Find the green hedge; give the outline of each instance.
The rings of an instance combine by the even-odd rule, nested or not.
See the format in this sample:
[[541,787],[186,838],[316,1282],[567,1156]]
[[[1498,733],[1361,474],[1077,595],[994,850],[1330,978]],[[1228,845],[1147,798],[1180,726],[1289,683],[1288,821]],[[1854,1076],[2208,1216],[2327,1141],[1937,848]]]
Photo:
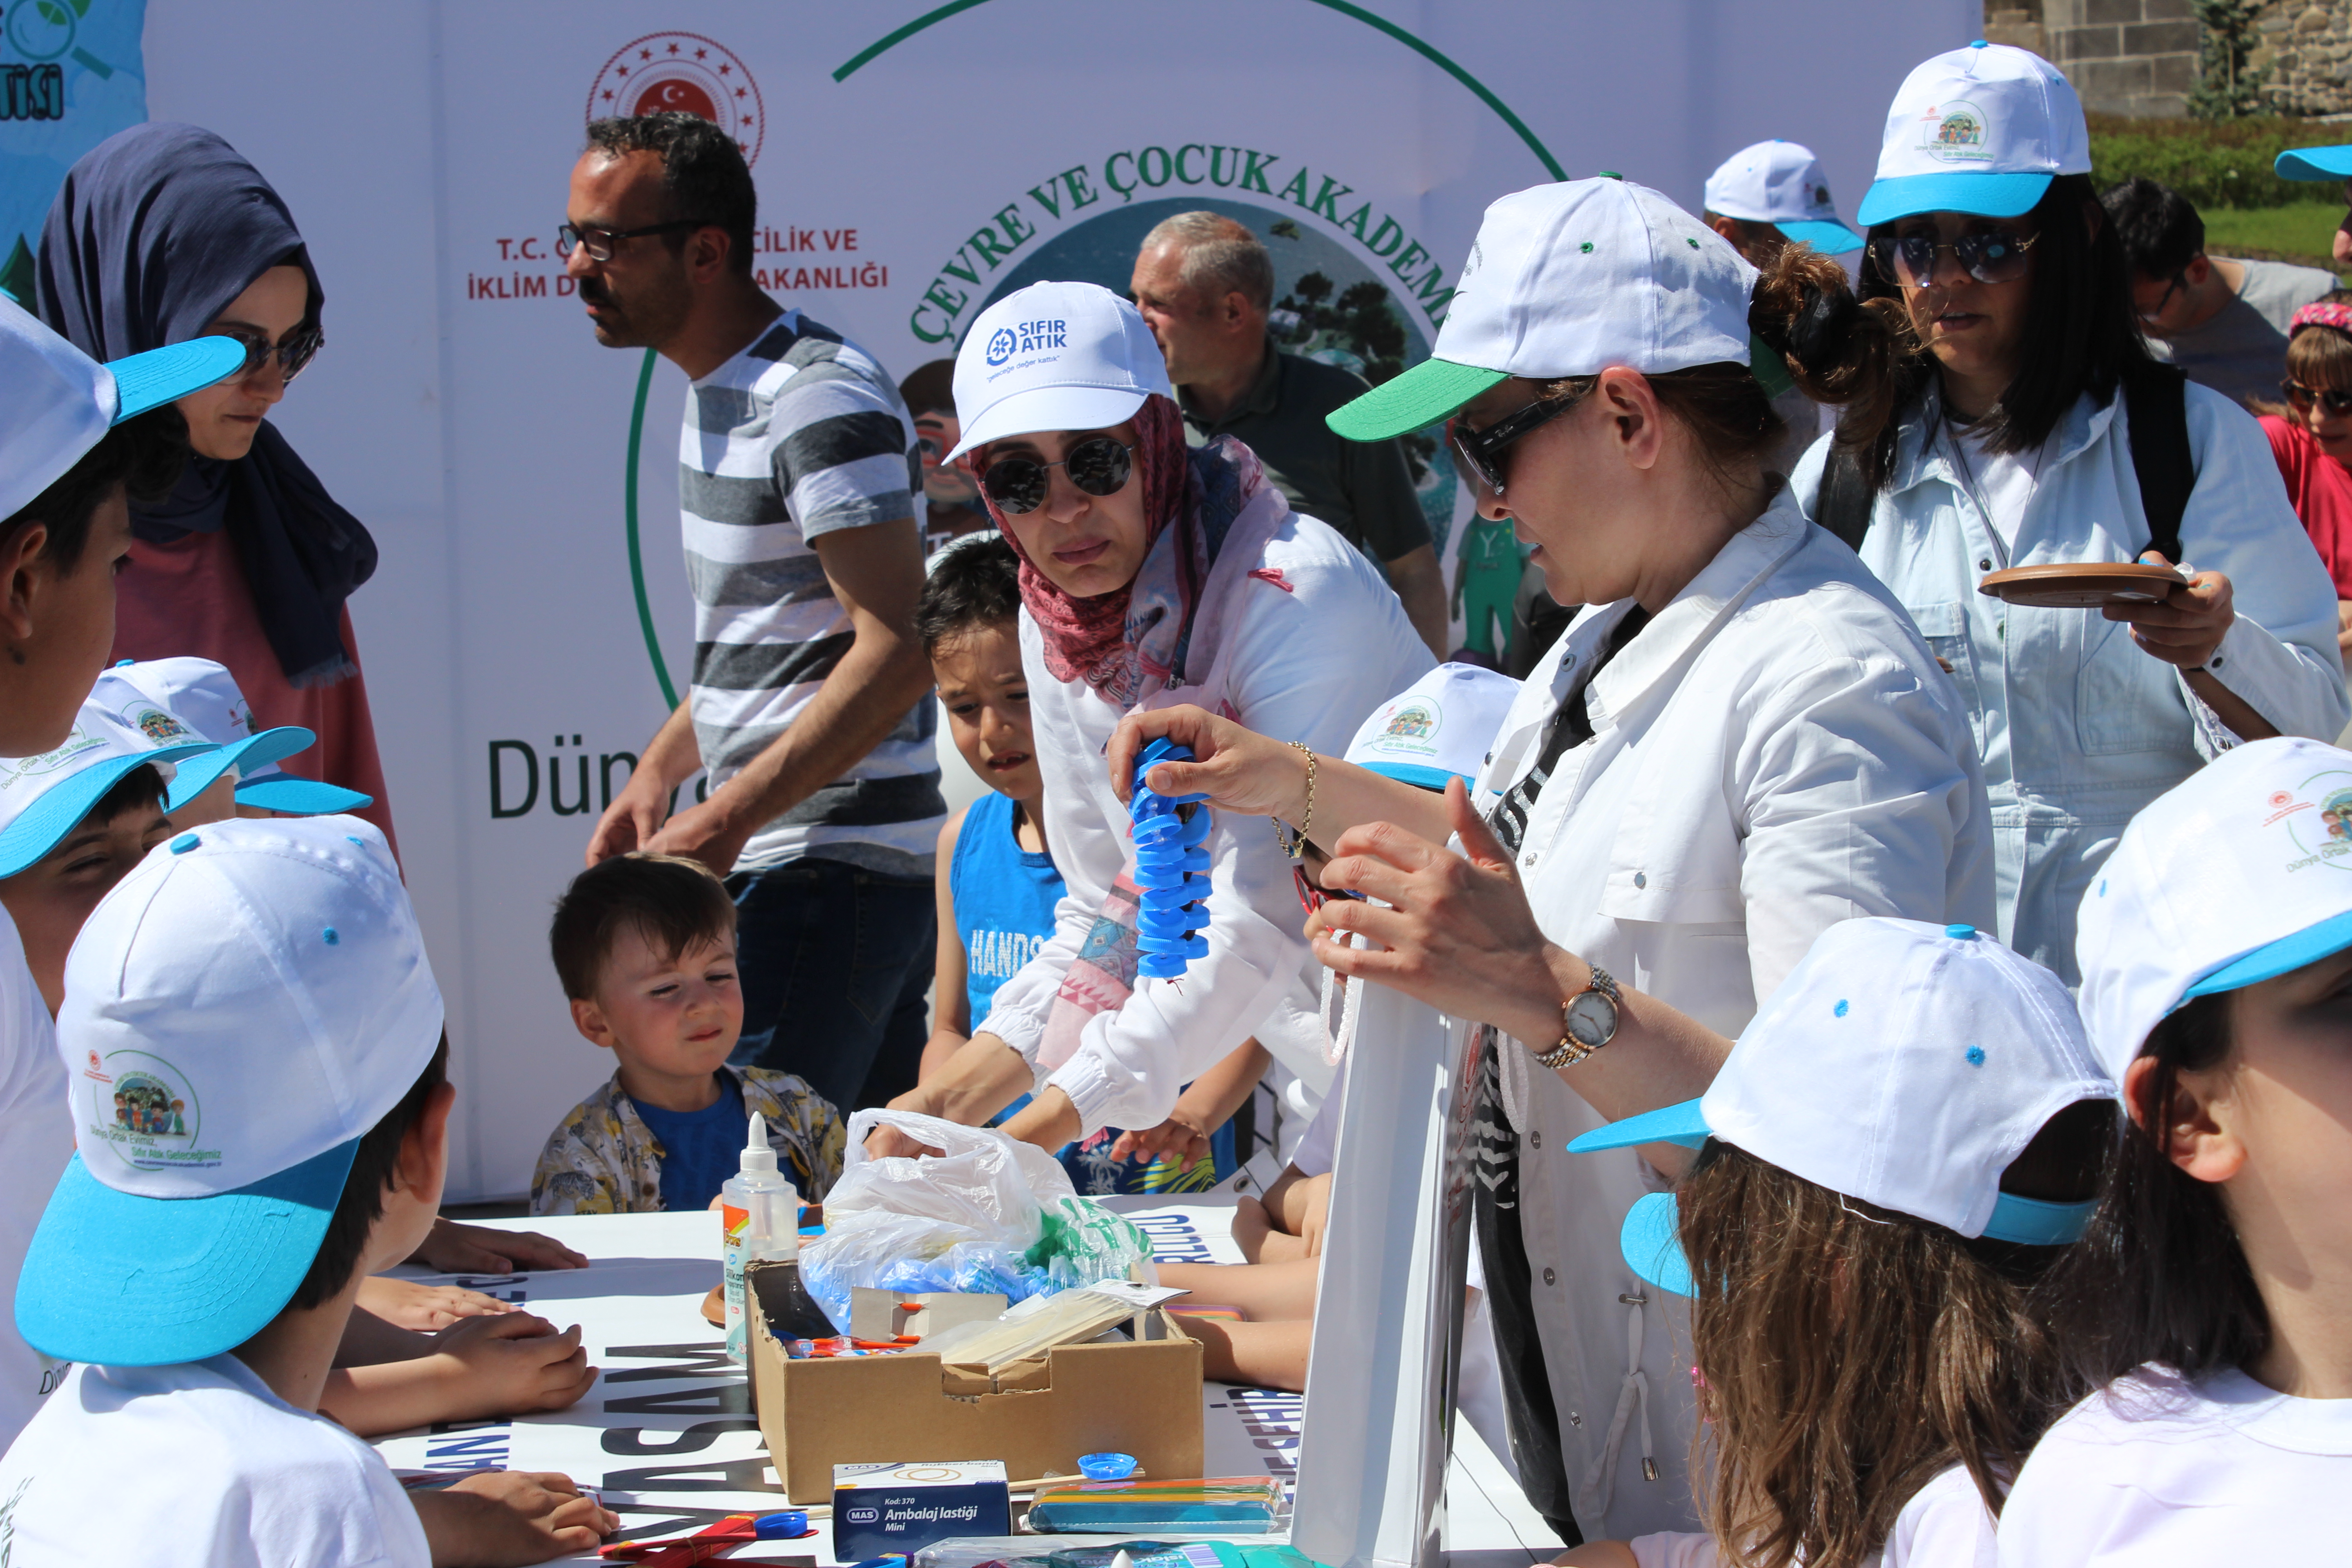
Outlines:
[[2272,172],[2276,154],[2286,148],[2352,143],[2352,125],[2315,125],[2294,117],[2250,117],[2222,121],[2143,120],[2097,114],[2089,118],[2095,177],[2101,187],[2139,175],[2152,178],[2179,192],[2198,207],[2273,207],[2310,201],[2336,188],[2329,184],[2282,180]]

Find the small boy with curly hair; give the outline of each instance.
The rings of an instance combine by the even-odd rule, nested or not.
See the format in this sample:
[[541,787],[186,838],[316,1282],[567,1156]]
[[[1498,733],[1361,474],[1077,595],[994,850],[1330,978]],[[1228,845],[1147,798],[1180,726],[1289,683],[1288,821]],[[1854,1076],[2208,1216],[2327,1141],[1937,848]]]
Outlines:
[[796,1075],[728,1063],[740,1033],[744,1004],[736,969],[734,907],[719,878],[695,860],[639,851],[603,861],[576,877],[557,904],[550,937],[553,960],[580,1035],[618,1058],[614,1078],[565,1115],[542,1149],[531,1184],[532,1215],[620,1213],[705,1208],[737,1169],[751,1111],[761,1113],[780,1165],[805,1201],[821,1199],[842,1170],[845,1129],[835,1108]]

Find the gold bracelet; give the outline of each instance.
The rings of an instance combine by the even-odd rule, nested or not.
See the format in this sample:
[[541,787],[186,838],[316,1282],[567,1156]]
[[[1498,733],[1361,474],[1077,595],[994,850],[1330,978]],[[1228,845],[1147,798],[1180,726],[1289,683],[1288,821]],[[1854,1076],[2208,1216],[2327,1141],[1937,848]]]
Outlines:
[[1280,818],[1271,818],[1276,830],[1277,839],[1286,858],[1295,860],[1302,859],[1314,811],[1317,772],[1317,759],[1313,749],[1301,742],[1285,742],[1305,756],[1307,766],[1307,781],[1303,817],[1295,837],[1286,830]]

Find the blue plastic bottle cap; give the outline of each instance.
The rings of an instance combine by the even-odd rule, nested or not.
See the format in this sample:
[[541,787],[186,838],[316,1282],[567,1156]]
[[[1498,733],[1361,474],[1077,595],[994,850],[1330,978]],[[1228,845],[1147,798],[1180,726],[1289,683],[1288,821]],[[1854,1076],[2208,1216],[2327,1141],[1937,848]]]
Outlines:
[[1971,940],[1976,934],[1975,927],[1965,923],[1955,923],[1947,926],[1945,934],[1949,938],[1957,940]]
[[764,1540],[795,1539],[810,1532],[808,1514],[803,1510],[789,1510],[771,1514],[756,1519],[754,1527],[756,1539]]
[[1135,1457],[1124,1453],[1104,1452],[1081,1456],[1078,1460],[1079,1470],[1087,1479],[1097,1480],[1118,1480],[1130,1477],[1138,1467]]

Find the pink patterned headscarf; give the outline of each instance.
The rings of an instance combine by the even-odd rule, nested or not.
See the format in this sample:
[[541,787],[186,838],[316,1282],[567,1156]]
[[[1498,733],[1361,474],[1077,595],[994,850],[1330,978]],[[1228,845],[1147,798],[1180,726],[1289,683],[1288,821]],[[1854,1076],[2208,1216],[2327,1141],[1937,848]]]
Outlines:
[[[994,500],[981,492],[992,518],[1021,560],[1019,584],[1023,601],[1041,631],[1048,672],[1064,683],[1081,680],[1122,708],[1137,700],[1147,679],[1166,680],[1181,668],[1199,594],[1234,518],[1267,485],[1261,462],[1246,446],[1224,437],[1195,451],[1186,443],[1181,413],[1169,398],[1156,394],[1148,397],[1132,420],[1137,435],[1134,482],[1142,486],[1147,531],[1145,558],[1135,577],[1123,588],[1087,598],[1074,597],[1054,584],[1031,561]],[[973,454],[975,472],[985,466],[985,448]]]
[[2352,335],[2352,305],[2328,302],[2314,302],[2299,307],[2293,316],[2288,335],[2290,339],[2307,327],[2323,326]]

